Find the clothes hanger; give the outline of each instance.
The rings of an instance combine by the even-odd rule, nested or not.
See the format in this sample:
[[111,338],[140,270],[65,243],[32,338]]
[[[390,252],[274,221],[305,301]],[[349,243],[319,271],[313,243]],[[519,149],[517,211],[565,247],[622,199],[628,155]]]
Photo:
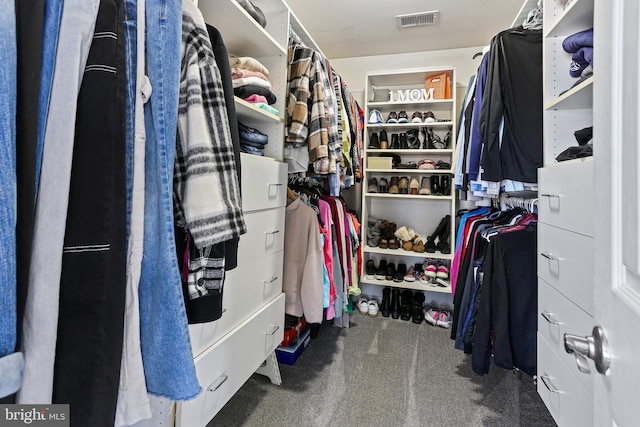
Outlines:
[[298,197],[291,189],[290,187],[287,187],[287,197],[293,201],[295,201]]

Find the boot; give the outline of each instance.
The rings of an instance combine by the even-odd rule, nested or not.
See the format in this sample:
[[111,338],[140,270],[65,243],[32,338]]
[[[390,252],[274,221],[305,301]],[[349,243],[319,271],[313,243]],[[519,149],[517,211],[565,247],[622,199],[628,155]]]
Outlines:
[[391,315],[393,319],[398,319],[400,316],[400,289],[398,288],[394,288],[392,289],[391,298]]
[[370,141],[368,147],[368,149],[380,149],[380,146],[378,134],[374,132],[375,133],[372,133],[370,137]]
[[444,218],[446,218],[446,224],[443,226],[441,231],[438,236],[438,241],[437,248],[441,253],[446,254],[450,254],[451,250],[449,242],[450,232],[450,216],[448,215]]
[[400,316],[401,320],[407,321],[411,319],[412,310],[413,302],[413,292],[407,289],[403,291],[401,295],[401,299]]
[[428,253],[435,253],[437,248],[436,243],[436,238],[438,238],[443,231],[443,229],[448,229],[449,220],[451,215],[447,215],[442,218],[439,224],[433,234],[427,237],[427,241],[425,244],[425,251]]
[[409,148],[407,134],[403,132],[404,133],[400,133],[399,137],[400,141],[399,140],[400,145],[400,149],[407,149]]
[[389,317],[391,310],[391,289],[390,287],[387,287],[383,288],[383,296],[381,305],[380,310],[383,317]]
[[440,180],[440,176],[438,175],[435,175],[431,176],[430,184],[431,188],[431,195],[439,195],[441,191]]
[[451,177],[448,175],[442,175],[440,178],[440,192],[442,195],[449,196],[451,191]]
[[425,297],[422,292],[417,292],[413,295],[412,318],[412,322],[416,324],[420,324],[424,319],[423,304],[424,306]]
[[379,139],[380,149],[388,149],[388,140],[387,133],[385,130],[381,130],[379,135]]
[[399,149],[400,147],[399,141],[398,138],[398,134],[393,133],[391,136],[391,144],[389,148],[392,149]]

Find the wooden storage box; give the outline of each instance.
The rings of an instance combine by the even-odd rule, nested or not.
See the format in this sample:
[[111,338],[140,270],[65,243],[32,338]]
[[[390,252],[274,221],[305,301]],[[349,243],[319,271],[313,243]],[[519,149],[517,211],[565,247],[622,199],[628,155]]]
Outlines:
[[429,93],[433,88],[433,99],[451,99],[451,83],[450,76],[446,73],[436,75],[430,76],[425,79],[425,89],[429,95]]

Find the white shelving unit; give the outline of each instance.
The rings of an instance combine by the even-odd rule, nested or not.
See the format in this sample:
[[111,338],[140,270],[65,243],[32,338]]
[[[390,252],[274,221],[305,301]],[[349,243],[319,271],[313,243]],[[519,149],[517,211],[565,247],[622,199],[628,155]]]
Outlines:
[[[593,325],[594,303],[592,299],[594,283],[594,213],[592,208],[594,193],[594,166],[593,157],[556,163],[556,156],[569,147],[577,145],[574,136],[575,131],[593,125],[593,87],[596,74],[573,88],[576,79],[568,75],[571,56],[562,49],[562,42],[567,36],[594,27],[594,0],[573,0],[564,7],[554,0],[544,0],[543,54],[544,80],[544,166],[538,170],[539,190],[538,261],[538,334],[537,341],[538,363],[538,392],[559,426],[593,425],[593,376],[579,371],[574,356],[565,352],[563,334],[590,335]],[[603,144],[607,141],[594,141]]]
[[[366,229],[369,216],[395,222],[398,227],[406,225],[425,237],[432,234],[444,216],[449,215],[455,220],[455,191],[453,187],[449,195],[421,195],[378,193],[367,192],[370,178],[385,178],[390,182],[392,177],[417,177],[419,184],[423,176],[434,176],[451,175],[454,167],[455,134],[457,117],[456,100],[455,67],[432,67],[367,73],[365,87],[365,100],[372,99],[373,89],[389,89],[394,95],[399,91],[424,88],[425,79],[430,76],[446,73],[451,81],[451,99],[393,101],[399,97],[393,97],[388,102],[365,102],[365,138],[362,204],[364,247],[364,262],[373,258],[377,267],[382,259],[395,264],[404,263],[409,267],[429,259],[448,261],[454,258],[452,254],[405,251],[401,249],[384,249],[367,245]],[[371,134],[386,131],[391,146],[392,134],[399,134],[411,129],[418,130],[429,127],[442,139],[451,129],[451,141],[448,149],[368,149]],[[383,169],[367,167],[371,158],[391,154],[400,156],[402,162],[411,161],[417,162],[422,159],[438,160],[451,164],[451,169]],[[452,288],[426,285],[417,282],[398,282],[367,279],[363,273],[360,282],[365,285],[376,285],[450,294]],[[431,110],[438,121],[431,123],[411,123],[411,116],[416,111],[425,113]],[[410,123],[386,123],[389,112],[406,111]],[[381,112],[384,124],[368,124],[368,117],[374,108]],[[454,239],[454,224],[452,219],[449,229],[449,241],[453,253]],[[441,281],[441,285],[449,285]]]

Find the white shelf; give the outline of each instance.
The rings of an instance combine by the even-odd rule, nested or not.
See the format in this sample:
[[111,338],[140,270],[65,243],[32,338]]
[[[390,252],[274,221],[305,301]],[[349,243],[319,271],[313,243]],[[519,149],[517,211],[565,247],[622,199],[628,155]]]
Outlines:
[[544,30],[544,37],[554,37],[567,36],[593,27],[594,0],[573,0],[562,12],[554,23]]
[[403,199],[416,200],[452,200],[454,196],[421,195],[401,194],[377,193],[371,193],[367,192],[364,197],[381,198]]
[[255,122],[272,123],[283,123],[284,119],[258,107],[257,106],[238,97],[234,97],[237,116],[241,121],[243,120]]
[[383,153],[406,154],[449,154],[453,153],[453,149],[367,149],[367,153]]
[[435,99],[437,100],[421,101],[396,101],[374,102],[368,102],[367,104],[370,108],[374,108],[379,107],[379,108],[388,107],[417,106],[442,105],[448,105],[453,103],[453,99]]
[[528,16],[529,12],[535,8],[536,8],[539,0],[525,0],[523,5],[520,10],[518,14],[515,18],[511,26],[514,27],[524,24],[523,23]]
[[368,279],[364,276],[362,276],[359,283],[371,284],[388,287],[392,287],[415,290],[422,291],[434,292],[451,294],[451,287],[450,285],[446,287],[426,285],[421,283],[417,280],[414,282],[408,282],[406,281],[398,282],[383,280],[372,279]]
[[[235,0],[217,1],[199,1],[198,6],[201,11],[206,22],[216,27],[224,37],[225,45],[229,53],[233,54],[258,58],[273,56],[287,56],[286,45],[280,43],[268,32],[257,23]],[[263,10],[267,16],[268,9]]]
[[452,170],[438,169],[431,170],[423,169],[372,169],[366,168],[365,171],[369,173],[369,172],[376,173],[391,173],[399,175],[422,174],[452,174],[453,172]]
[[389,129],[400,128],[410,128],[433,127],[449,127],[453,126],[453,121],[445,121],[443,122],[421,123],[388,123],[376,124],[368,123],[368,128],[385,128]]
[[372,253],[389,256],[408,257],[412,257],[426,259],[440,259],[449,260],[453,259],[453,254],[444,254],[438,251],[434,253],[428,253],[426,252],[422,253],[410,251],[406,251],[402,248],[396,249],[383,249],[376,247],[366,246],[365,244],[363,253]]
[[581,109],[585,109],[592,108],[593,102],[593,86],[594,76],[592,76],[587,79],[555,99],[544,106],[544,110],[558,110]]

